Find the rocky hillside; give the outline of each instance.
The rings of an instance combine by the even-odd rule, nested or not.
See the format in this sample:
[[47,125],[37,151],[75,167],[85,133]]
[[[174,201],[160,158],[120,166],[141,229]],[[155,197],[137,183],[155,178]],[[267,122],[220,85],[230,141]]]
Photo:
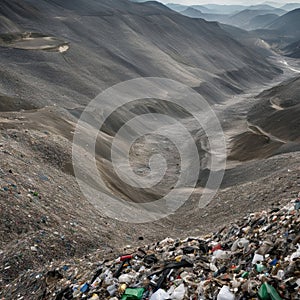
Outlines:
[[[224,89],[233,92],[236,86],[243,88],[272,79],[279,71],[255,50],[246,48],[221,29],[217,24],[194,19],[187,18],[161,5],[151,2],[144,4],[138,4],[125,0],[107,1],[85,1],[81,0],[69,1],[51,0],[35,1],[2,1],[0,5],[1,19],[0,37],[1,53],[0,63],[1,69],[1,93],[7,97],[22,98],[39,107],[55,103],[61,107],[72,108],[85,105],[103,89],[116,83],[136,77],[154,76],[165,77],[181,81],[193,87],[199,87],[205,90],[210,101],[217,101],[225,96]],[[208,91],[216,86],[220,86],[215,95]],[[239,81],[239,76],[248,78],[247,83]]]
[[[243,92],[251,90],[254,97],[282,73],[284,78],[293,75],[284,73],[287,68],[269,59],[270,51],[254,43],[249,46],[252,39],[242,31],[238,31],[248,42],[238,41],[218,24],[185,17],[155,2],[135,3],[125,0],[2,0],[0,4],[0,220],[0,292],[4,299],[37,299],[57,297],[65,285],[69,292],[75,283],[76,263],[85,274],[78,276],[78,286],[89,280],[95,265],[88,269],[85,254],[96,261],[110,253],[116,254],[126,243],[132,246],[147,245],[171,235],[175,238],[182,238],[190,234],[199,236],[217,230],[225,224],[248,213],[270,208],[274,202],[280,201],[284,203],[298,194],[300,157],[296,147],[276,152],[279,141],[275,141],[270,151],[267,134],[247,126],[248,114],[254,100],[243,96]],[[82,194],[75,177],[72,162],[72,143],[77,120],[87,104],[104,89],[125,80],[149,76],[166,77],[184,83],[198,92],[210,103],[220,118],[227,139],[229,159],[222,186],[213,201],[205,208],[199,209],[198,204],[203,184],[201,180],[207,178],[207,168],[188,202],[175,213],[161,220],[146,224],[130,224],[107,218],[102,210],[97,210]],[[131,116],[166,109],[166,104],[155,103],[155,98],[149,105],[142,101],[111,116],[110,122],[101,133],[97,147],[98,161],[105,161],[110,167],[109,150],[114,136],[122,122]],[[169,159],[174,159],[173,145],[165,146],[164,141],[158,140],[138,149],[135,162],[144,168],[149,168],[148,155],[153,148],[164,151]],[[114,192],[132,197],[134,201],[145,200],[145,192],[128,191],[107,168],[102,173],[111,185]],[[272,112],[284,115],[284,120],[271,135],[285,134],[288,116],[283,112],[294,113],[293,109],[286,107],[273,95],[265,94],[274,100],[270,105],[284,110],[267,111],[267,117],[275,123]],[[183,119],[182,110],[177,107],[167,107],[167,112]],[[254,108],[251,112],[257,126],[262,122],[260,112]],[[71,282],[58,282],[62,275],[65,280],[69,269]],[[278,89],[278,94],[287,95],[291,88]],[[68,269],[58,267],[64,262],[73,266]],[[197,129],[193,132],[198,143],[201,136]],[[293,140],[298,142],[297,131],[293,131]],[[250,134],[249,140],[244,141],[244,133]],[[151,195],[161,191],[154,188]],[[261,124],[266,132],[267,124]]]

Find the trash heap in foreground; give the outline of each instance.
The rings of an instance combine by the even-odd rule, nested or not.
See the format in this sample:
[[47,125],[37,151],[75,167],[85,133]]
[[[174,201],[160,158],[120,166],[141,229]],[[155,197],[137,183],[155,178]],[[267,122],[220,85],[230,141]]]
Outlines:
[[290,299],[300,299],[300,201],[299,197],[283,207],[251,214],[212,234],[202,237],[189,237],[184,240],[176,240],[169,238],[148,246],[142,246],[137,249],[125,248],[123,253],[116,255],[111,259],[92,264],[82,260],[77,266],[65,264],[45,272],[38,279],[44,282],[44,299],[85,299],[136,300],[140,299],[161,300],[201,300],[209,299],[226,300],[251,299],[271,300]]

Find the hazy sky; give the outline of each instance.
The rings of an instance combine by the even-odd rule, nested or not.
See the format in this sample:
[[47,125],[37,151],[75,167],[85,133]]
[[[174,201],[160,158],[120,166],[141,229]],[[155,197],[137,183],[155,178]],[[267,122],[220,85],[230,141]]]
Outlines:
[[[205,0],[157,0],[159,1],[166,4],[167,3],[185,4],[189,5],[196,4],[212,4],[210,3],[219,4],[240,4],[247,5],[256,4],[260,3],[267,2],[267,0],[260,0],[262,1],[256,0],[215,0],[211,1]],[[284,4],[293,2],[297,2],[299,1],[287,0],[289,1],[279,0],[274,0],[274,2],[276,2]]]

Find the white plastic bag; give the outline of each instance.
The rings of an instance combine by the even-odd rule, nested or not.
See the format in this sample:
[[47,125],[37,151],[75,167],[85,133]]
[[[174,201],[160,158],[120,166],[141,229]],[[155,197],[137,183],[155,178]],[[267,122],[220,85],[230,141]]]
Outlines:
[[296,258],[300,257],[300,244],[297,244],[298,248],[296,251],[297,252],[295,252],[291,255],[290,260],[291,262]]
[[238,248],[242,249],[243,247],[245,253],[248,249],[249,244],[249,240],[248,240],[244,238],[239,238],[241,239],[236,240],[233,244],[231,248],[231,251],[236,251]]
[[134,277],[128,274],[121,274],[123,275],[119,276],[118,281],[121,283],[127,283],[127,284],[131,282],[133,278]]
[[150,300],[166,300],[170,299],[170,295],[165,291],[162,289],[157,290],[153,295],[152,293],[152,296],[150,298]]
[[217,250],[215,252],[214,250],[213,256],[217,258],[215,259],[219,259],[226,260],[230,258],[230,254],[231,254],[229,251]]
[[209,266],[211,271],[216,272],[218,271],[218,268],[214,265],[216,264],[210,263],[210,265]]
[[220,291],[217,297],[217,300],[235,300],[235,298],[234,294],[230,291],[228,286],[223,286]]
[[180,300],[184,299],[185,294],[186,290],[185,292],[185,287],[183,283],[181,284],[177,287],[175,288],[173,292],[170,296],[170,299],[175,300]]
[[257,263],[257,262],[261,262],[264,261],[264,256],[261,255],[257,253],[255,253],[253,258],[252,263],[253,265]]

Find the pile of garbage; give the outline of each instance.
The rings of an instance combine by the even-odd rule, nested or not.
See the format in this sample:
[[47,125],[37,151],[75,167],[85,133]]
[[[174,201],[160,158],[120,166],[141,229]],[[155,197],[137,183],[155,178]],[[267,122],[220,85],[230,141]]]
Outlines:
[[[64,265],[46,272],[40,276],[45,288],[43,298],[61,300],[65,299],[118,300],[204,300],[208,299],[227,300],[258,299],[265,300],[300,299],[300,198],[298,197],[283,207],[251,214],[209,235],[202,237],[189,237],[184,240],[168,238],[154,244],[135,249],[125,248],[124,252],[111,259],[104,260],[84,270],[84,260],[81,267]],[[25,296],[18,299],[27,299]]]

